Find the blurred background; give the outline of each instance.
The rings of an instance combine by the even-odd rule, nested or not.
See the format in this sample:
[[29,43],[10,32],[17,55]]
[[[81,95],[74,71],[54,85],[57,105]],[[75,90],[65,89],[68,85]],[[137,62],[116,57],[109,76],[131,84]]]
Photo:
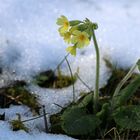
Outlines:
[[[0,0],[0,65],[10,70],[22,75],[30,75],[37,72],[45,69],[54,68],[59,62],[66,54],[65,49],[67,46],[59,35],[57,30],[56,19],[61,15],[65,15],[70,20],[78,19],[81,20],[85,19],[86,17],[90,19],[94,22],[98,23],[99,28],[96,32],[97,37],[102,54],[111,57],[112,61],[118,65],[124,68],[131,66],[139,58],[140,50],[139,46],[140,42],[140,0],[100,0],[68,0],[70,1],[62,0]],[[88,57],[94,50],[91,43],[90,47],[86,48],[84,54]],[[78,51],[78,55],[80,55],[82,51]],[[73,56],[69,59],[74,60]]]

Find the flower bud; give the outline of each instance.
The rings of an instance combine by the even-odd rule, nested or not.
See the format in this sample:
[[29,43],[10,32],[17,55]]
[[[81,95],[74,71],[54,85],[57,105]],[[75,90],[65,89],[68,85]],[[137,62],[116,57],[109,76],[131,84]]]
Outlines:
[[98,27],[97,23],[93,23],[93,28],[94,30],[98,29]]

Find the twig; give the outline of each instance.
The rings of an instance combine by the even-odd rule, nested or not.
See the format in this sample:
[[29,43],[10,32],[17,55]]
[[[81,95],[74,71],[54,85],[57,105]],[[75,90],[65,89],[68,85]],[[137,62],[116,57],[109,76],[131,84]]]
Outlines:
[[[69,61],[68,62],[67,57],[65,57],[65,59],[67,63],[71,76],[72,80],[73,81],[74,81],[74,77],[73,76],[72,70],[70,66]],[[73,100],[75,103],[75,89],[74,82],[73,83],[72,81],[73,88]]]
[[45,106],[44,105],[42,106],[43,110],[43,114],[44,118],[45,128],[46,133],[50,132],[49,131],[47,121],[46,115]]
[[22,122],[24,122],[22,123],[30,121],[43,117],[45,115],[39,115],[39,116],[31,118],[32,119],[29,119],[21,121]]
[[53,71],[55,72],[63,63],[67,57],[68,57],[70,53],[68,53],[60,62]]
[[4,102],[4,106],[6,106],[13,102],[14,101],[19,104],[22,104],[22,102],[17,100],[22,96],[20,95],[19,95],[15,97],[13,97],[13,96],[2,93],[0,93],[0,95],[4,96],[5,97],[11,99],[9,100],[12,100],[5,104]]
[[88,88],[90,92],[93,92],[93,90],[84,82],[78,74],[77,72],[76,74],[77,78],[84,84],[82,85],[86,85],[84,86]]
[[108,134],[113,130],[114,130],[114,132],[115,140],[117,139],[116,133],[118,136],[118,140],[121,140],[120,137],[119,133],[116,128],[117,127],[115,127],[111,128],[107,133],[105,133],[104,137]]
[[63,107],[58,104],[54,103],[53,104],[63,109]]
[[[26,122],[34,120],[40,118],[44,116],[44,114],[43,114],[41,115],[40,115],[36,117],[31,118],[31,119],[24,120],[21,122]],[[45,115],[48,115],[50,113],[46,113]]]

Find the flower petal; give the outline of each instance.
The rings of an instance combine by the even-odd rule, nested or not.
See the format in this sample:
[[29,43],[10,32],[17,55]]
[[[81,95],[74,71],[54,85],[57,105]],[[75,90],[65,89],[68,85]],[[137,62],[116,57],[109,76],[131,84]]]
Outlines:
[[86,32],[82,32],[85,37],[86,35],[87,39],[89,36],[90,35]]
[[68,43],[68,45],[71,41],[71,33],[70,32],[66,32],[64,35],[64,41]]
[[74,26],[70,28],[69,31],[72,35],[73,33],[73,32],[77,30],[77,26]]
[[71,43],[74,44],[76,44],[78,42],[77,37],[73,36],[71,39]]
[[83,32],[76,30],[74,32],[73,30],[73,35],[77,36]]
[[60,18],[58,18],[56,24],[59,25],[63,25],[63,20]]
[[87,47],[90,43],[90,40],[87,38],[86,37],[85,44]]
[[76,45],[78,49],[79,47],[79,49],[84,47],[84,42],[78,42]]
[[75,56],[76,56],[76,46],[68,46],[70,47],[66,48],[66,51],[70,53]]
[[67,33],[65,32],[69,29],[64,26],[61,26],[59,29],[60,34],[62,34]]
[[63,15],[59,18],[57,18],[57,22],[55,22],[59,25],[63,25],[64,21],[65,22],[69,20],[64,16]]

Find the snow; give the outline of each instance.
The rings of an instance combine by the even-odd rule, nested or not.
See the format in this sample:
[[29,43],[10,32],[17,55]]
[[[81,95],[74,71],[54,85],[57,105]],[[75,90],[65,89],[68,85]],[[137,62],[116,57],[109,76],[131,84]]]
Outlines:
[[[140,51],[139,47],[140,41],[139,37],[140,31],[139,25],[140,25],[140,0],[117,0],[119,1],[111,0],[99,0],[101,1],[93,0],[71,0],[67,1],[63,0],[10,0],[0,0],[0,67],[4,68],[3,74],[0,77],[0,87],[8,84],[14,79],[24,79],[30,84],[28,89],[35,94],[39,95],[39,99],[40,103],[45,105],[48,113],[53,114],[60,111],[62,109],[54,104],[56,103],[62,106],[67,106],[73,99],[72,86],[60,90],[48,89],[44,89],[34,85],[31,83],[32,77],[41,71],[52,68],[53,70],[59,62],[63,59],[66,54],[65,48],[67,46],[59,35],[57,29],[56,20],[60,15],[64,15],[71,19],[79,19],[83,20],[86,16],[93,21],[98,23],[99,29],[96,31],[97,39],[99,43],[101,54],[100,86],[103,87],[110,76],[110,71],[106,66],[102,58],[106,57],[115,64],[123,68],[127,68],[133,65],[139,57]],[[95,51],[92,42],[89,47],[81,51],[78,51],[78,55],[75,57],[70,56],[68,57],[73,73],[79,68],[79,75],[83,81],[88,84],[90,88],[94,89],[95,77]],[[43,127],[42,119],[39,119],[31,123],[33,135],[29,134],[22,131],[18,132],[13,132],[11,131],[7,122],[0,122],[0,140],[11,140],[22,139],[23,136],[25,140],[40,139],[42,140],[47,138],[50,139],[71,139],[64,136],[56,136],[40,133],[35,134],[35,126]],[[32,117],[32,112],[25,113],[28,109],[24,106],[18,107],[12,106],[8,109],[0,109],[0,112],[6,112],[6,117],[7,121],[15,118],[17,113],[22,114],[22,118],[25,119]],[[76,99],[79,99],[80,92],[89,90],[78,80],[76,81],[75,88]],[[62,66],[63,73],[70,74],[66,62]]]
[[[133,1],[133,2],[125,0],[123,1],[114,1],[110,0],[107,2],[104,0],[99,1],[91,0],[87,1],[89,2],[71,0],[67,2],[64,0],[61,1],[57,0],[52,1],[40,0],[41,1],[33,0],[14,0],[1,0],[0,2],[1,6],[0,13],[1,20],[0,25],[0,38],[4,38],[5,40],[9,40],[9,44],[6,48],[6,52],[14,52],[18,53],[18,57],[17,61],[11,60],[11,55],[8,59],[4,57],[5,65],[7,64],[11,69],[17,71],[21,74],[32,73],[43,69],[55,67],[58,62],[63,58],[66,53],[65,51],[66,45],[63,41],[59,36],[57,30],[56,20],[60,15],[64,14],[70,19],[83,19],[87,17],[94,21],[98,23],[99,27],[97,31],[97,35],[99,42],[101,48],[107,49],[109,48],[110,53],[114,62],[118,63],[118,59],[119,57],[119,65],[123,66],[123,67],[132,65],[136,60],[139,56],[139,52],[138,45],[136,45],[140,43],[139,38],[139,26],[140,22],[139,17],[139,4],[140,4],[138,0]],[[91,52],[91,45],[88,50]],[[82,10],[82,14],[78,13]],[[130,56],[125,58],[124,56]],[[137,48],[137,53],[135,53]]]
[[[60,111],[62,109],[58,106],[54,104],[57,104],[61,106],[64,107],[71,103],[73,100],[73,95],[72,86],[67,87],[69,88],[57,89],[49,89],[39,88],[38,86],[32,85],[28,88],[30,88],[31,92],[35,93],[36,95],[40,96],[41,104],[44,104],[46,107],[46,109],[49,114],[53,114]],[[71,62],[71,67],[73,72],[76,72],[78,67],[79,67],[79,72],[78,74],[82,80],[84,80],[85,84],[86,82],[90,88],[90,89],[94,89],[95,81],[95,70],[96,66],[95,65],[96,61],[95,60],[95,56],[91,54],[92,55],[84,56],[78,56],[72,64]],[[100,87],[102,87],[105,85],[106,85],[107,80],[110,76],[110,71],[106,66],[104,61],[102,59],[101,63],[100,76]],[[81,92],[88,92],[90,91],[86,86],[82,84],[80,80],[77,80],[77,81],[74,86],[75,86],[75,95],[77,100]],[[62,70],[65,72],[62,72],[70,75],[69,69],[67,67]],[[87,71],[88,69],[88,73]]]
[[[16,120],[17,118],[17,113],[21,115],[21,119],[24,120],[28,120],[26,119],[32,118],[34,117],[30,111],[30,109],[28,107],[24,106],[10,106],[10,108],[2,109],[0,109],[0,114],[3,114],[5,111],[5,123],[4,121],[0,121],[0,140],[24,140],[47,140],[75,140],[72,138],[68,137],[64,135],[61,135],[47,134],[44,132],[43,131],[45,130],[44,127],[44,122],[43,118],[39,118],[38,120],[35,120],[24,123],[27,128],[28,126],[29,132],[29,133],[26,132],[21,130],[16,132],[13,132],[9,123],[8,122],[12,120]],[[42,132],[39,131],[43,130]]]
[[50,140],[74,140],[74,139],[64,135],[59,135],[47,134],[43,132],[40,133],[38,132],[31,134],[25,133],[27,132],[21,131],[15,132],[11,131],[9,124],[4,122],[0,121],[0,140],[47,140],[45,139]]

